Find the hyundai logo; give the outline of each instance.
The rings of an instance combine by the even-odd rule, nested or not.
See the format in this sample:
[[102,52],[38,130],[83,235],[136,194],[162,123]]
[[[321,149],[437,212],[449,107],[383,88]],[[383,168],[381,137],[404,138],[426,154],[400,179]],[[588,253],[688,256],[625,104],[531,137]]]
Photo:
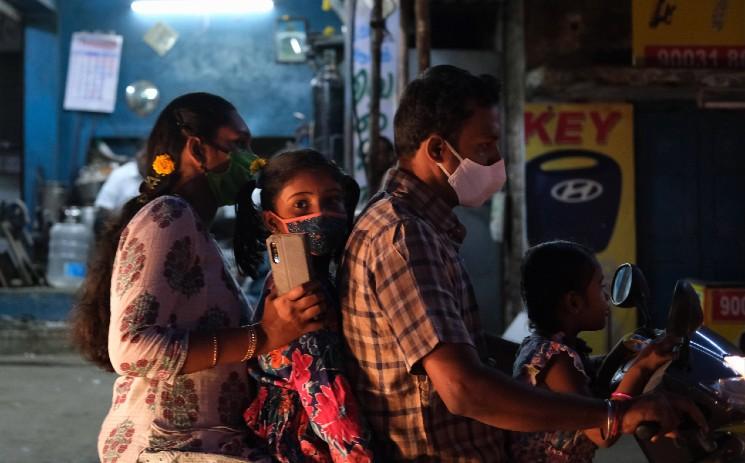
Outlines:
[[551,190],[551,196],[558,201],[566,203],[579,203],[591,201],[602,195],[603,191],[603,186],[599,182],[588,179],[576,178],[563,181],[555,185]]

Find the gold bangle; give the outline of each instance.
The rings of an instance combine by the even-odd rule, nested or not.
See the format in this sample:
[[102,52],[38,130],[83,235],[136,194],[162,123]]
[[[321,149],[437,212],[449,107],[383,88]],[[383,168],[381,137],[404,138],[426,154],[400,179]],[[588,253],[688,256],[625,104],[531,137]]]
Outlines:
[[256,350],[257,344],[257,338],[256,329],[252,326],[247,326],[248,329],[249,339],[248,345],[244,356],[240,362],[244,362],[248,360],[254,356]]
[[218,338],[216,333],[213,333],[212,339],[213,343],[213,348],[212,363],[211,367],[213,368],[216,367],[218,359]]

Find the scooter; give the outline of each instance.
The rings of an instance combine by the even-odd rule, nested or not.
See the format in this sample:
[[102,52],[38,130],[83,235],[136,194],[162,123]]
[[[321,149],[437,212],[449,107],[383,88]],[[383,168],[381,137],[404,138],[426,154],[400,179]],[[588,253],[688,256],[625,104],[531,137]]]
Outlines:
[[[649,289],[643,274],[637,266],[623,263],[616,271],[611,285],[611,302],[618,307],[637,307],[643,319],[643,326],[620,340],[605,358],[598,371],[596,384],[607,385],[607,390],[595,392],[608,394],[619,384],[631,364],[636,353],[648,343],[662,336],[671,335],[679,339],[676,358],[659,368],[650,379],[644,392],[673,393],[690,398],[706,416],[709,431],[705,433],[690,423],[683,423],[680,439],[659,439],[654,442],[648,440],[660,430],[655,423],[644,423],[636,429],[635,438],[650,462],[745,462],[745,437],[731,429],[745,423],[745,357],[740,349],[702,324],[703,314],[697,294],[688,281],[680,279],[675,286],[666,329],[660,330],[650,328],[648,307]],[[739,432],[745,432],[744,426]]]

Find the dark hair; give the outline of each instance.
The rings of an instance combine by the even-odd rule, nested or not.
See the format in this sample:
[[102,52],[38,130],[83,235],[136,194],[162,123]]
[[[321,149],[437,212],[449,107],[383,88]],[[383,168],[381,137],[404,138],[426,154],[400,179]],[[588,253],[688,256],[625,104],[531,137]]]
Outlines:
[[599,265],[592,251],[588,248],[578,243],[566,241],[551,241],[531,247],[525,254],[521,269],[522,278],[521,287],[522,296],[527,308],[531,326],[534,330],[547,334],[552,334],[559,330],[559,322],[557,309],[563,295],[571,291],[582,291],[589,285],[595,272]]
[[[333,162],[317,151],[310,149],[301,149],[280,153],[270,158],[258,176],[256,187],[261,189],[260,200],[262,210],[276,211],[275,200],[288,181],[302,171],[312,171],[328,173],[342,188],[344,195],[344,205],[349,217],[348,226],[350,231],[353,223],[355,208],[359,199],[360,191],[358,184],[353,178],[347,175]],[[235,253],[236,262],[241,271],[245,272],[255,266],[261,258],[262,243],[255,238],[251,231],[261,226],[255,222],[257,215],[250,212],[254,209],[251,197],[253,190],[253,185],[248,185],[239,196],[236,212]]]
[[428,69],[416,79],[407,85],[399,103],[394,119],[394,138],[396,151],[399,157],[411,156],[418,149],[422,141],[434,133],[441,135],[451,143],[455,144],[464,122],[472,115],[475,108],[493,106],[499,103],[500,83],[495,77],[488,75],[476,76],[462,69],[449,65],[440,65]]
[[[236,108],[222,97],[206,93],[191,93],[179,97],[170,102],[159,115],[148,138],[146,149],[146,178],[140,186],[140,195],[126,203],[118,215],[111,218],[105,225],[88,268],[87,274],[80,290],[77,303],[71,314],[71,332],[72,342],[85,358],[105,369],[113,372],[108,353],[108,336],[110,316],[110,286],[116,250],[122,231],[137,212],[150,201],[160,196],[172,193],[179,178],[180,157],[189,135],[208,141],[213,141],[219,128],[229,125],[231,112]],[[166,153],[172,158],[176,168],[172,174],[165,176],[156,175],[152,166],[155,156]]]

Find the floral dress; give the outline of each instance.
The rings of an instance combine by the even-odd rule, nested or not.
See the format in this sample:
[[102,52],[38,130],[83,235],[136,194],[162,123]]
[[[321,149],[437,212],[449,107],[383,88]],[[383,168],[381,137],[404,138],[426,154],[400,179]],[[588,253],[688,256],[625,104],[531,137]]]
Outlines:
[[213,331],[221,328],[239,326],[250,318],[249,308],[232,277],[227,273],[217,246],[190,205],[182,199],[174,196],[162,196],[148,203],[134,216],[121,235],[114,264],[111,286],[111,311],[108,348],[112,365],[119,376],[114,383],[112,404],[102,426],[98,442],[99,457],[102,462],[135,462],[142,451],[176,450],[231,455],[251,462],[265,458],[246,441],[250,435],[242,418],[242,412],[255,395],[243,363],[227,364],[188,374],[179,374],[187,355],[190,331]]
[[[591,463],[597,447],[582,431],[561,431],[526,433],[514,432],[510,433],[511,450],[514,461],[524,463]],[[540,386],[537,377],[548,364],[552,357],[563,352],[569,355],[573,362],[574,368],[586,377],[588,386],[590,385],[591,368],[588,356],[583,342],[578,340],[578,349],[576,350],[564,343],[564,334],[560,332],[548,338],[535,333],[525,338],[520,347],[513,368],[513,377],[533,386]]]
[[[340,335],[333,329],[325,329],[303,335],[292,343],[259,356],[250,373],[260,382],[257,397],[244,414],[245,420],[257,436],[266,442],[275,459],[283,463],[312,462],[372,462],[370,431],[360,415],[358,406],[351,387],[343,374],[343,345]],[[326,301],[336,301],[331,285],[326,284]],[[271,274],[267,280],[266,293],[272,285]]]

